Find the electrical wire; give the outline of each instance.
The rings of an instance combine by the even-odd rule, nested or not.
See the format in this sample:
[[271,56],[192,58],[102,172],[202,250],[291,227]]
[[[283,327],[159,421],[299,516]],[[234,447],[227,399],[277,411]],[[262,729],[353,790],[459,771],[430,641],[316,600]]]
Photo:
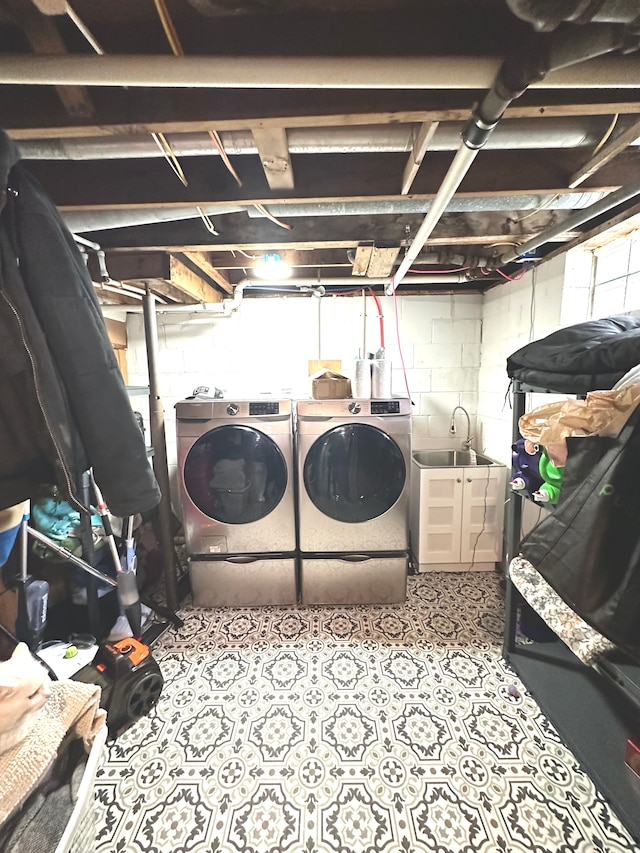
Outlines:
[[184,52],[175,26],[166,6],[165,0],[154,0],[155,6],[167,39],[175,56],[184,56]]
[[289,224],[283,222],[277,218],[268,211],[264,205],[260,204],[254,204],[253,206],[264,216],[273,222],[277,225],[287,230],[292,230],[292,226]]
[[75,25],[79,31],[94,50],[97,55],[104,55],[105,51],[104,50],[95,38],[91,32],[68,2],[66,4],[66,13],[71,20]]
[[233,166],[225,149],[221,138],[217,131],[213,130],[208,131],[210,138],[216,147],[224,164],[229,172],[234,178],[239,187],[242,187],[242,182]]
[[478,545],[482,536],[485,532],[486,526],[486,520],[488,504],[488,491],[490,480],[490,476],[491,470],[489,466],[487,466],[487,473],[483,501],[483,519],[481,528],[476,538],[473,548],[471,562],[469,567],[469,571],[473,569],[475,565],[476,553]]
[[591,157],[592,159],[598,153],[610,137],[617,123],[619,116],[617,112],[613,117],[613,118],[607,130],[592,152]]
[[517,281],[521,280],[528,271],[528,268],[523,268],[520,273],[515,276],[510,276],[505,273],[499,269],[494,270],[505,279],[509,281]]
[[259,260],[261,256],[257,255],[252,255],[244,251],[239,249],[234,249],[236,250],[232,250],[232,255],[236,256],[235,255],[235,252],[237,252],[245,257],[245,258],[253,260]]
[[219,232],[215,228],[213,222],[209,216],[200,206],[196,206],[196,209],[202,220],[208,232],[215,236],[219,236]]
[[411,404],[412,403],[411,392],[410,392],[406,368],[402,350],[399,325],[399,315],[397,299],[397,289],[395,279],[395,275],[392,278],[392,290],[394,303],[396,334],[398,347],[408,398]]
[[163,133],[152,132],[151,135],[169,165],[174,173],[185,187],[188,186],[188,181],[177,157],[170,144]]
[[378,316],[380,328],[380,347],[383,351],[385,348],[384,317],[382,311],[382,307],[377,295],[371,286],[368,287],[370,293],[376,305],[378,312]]
[[550,197],[544,202],[540,205],[528,213],[514,220],[509,220],[515,223],[519,223],[527,219],[541,211],[545,209],[551,204],[560,198],[560,193],[556,193],[556,194]]
[[423,274],[442,274],[459,272],[466,271],[472,269],[471,265],[452,269],[440,270],[427,270],[409,269],[408,272],[410,273]]

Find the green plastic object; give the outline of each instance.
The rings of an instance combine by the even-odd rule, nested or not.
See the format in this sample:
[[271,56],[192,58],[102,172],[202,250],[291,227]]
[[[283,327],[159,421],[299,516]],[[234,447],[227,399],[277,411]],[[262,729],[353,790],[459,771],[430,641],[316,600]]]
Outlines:
[[546,493],[549,497],[549,502],[555,505],[558,501],[564,472],[564,468],[559,468],[554,465],[549,458],[546,451],[543,448],[539,463],[539,471],[544,483],[540,486],[539,491]]
[[70,645],[65,651],[64,655],[64,659],[69,659],[74,657],[78,655],[78,650],[76,646]]

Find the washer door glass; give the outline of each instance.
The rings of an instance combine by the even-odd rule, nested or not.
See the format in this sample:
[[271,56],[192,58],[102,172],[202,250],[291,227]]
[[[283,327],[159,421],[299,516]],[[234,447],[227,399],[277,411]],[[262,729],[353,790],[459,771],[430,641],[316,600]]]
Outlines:
[[336,520],[349,523],[358,523],[377,518],[389,510],[399,499],[406,481],[406,467],[403,454],[394,440],[376,427],[360,423],[343,425],[330,430],[317,439],[311,447],[305,460],[303,474],[306,491],[315,506],[326,515]]
[[254,522],[270,514],[281,500],[285,492],[288,477],[286,463],[282,452],[270,437],[247,425],[220,426],[208,432],[197,440],[187,455],[184,468],[184,479],[186,491],[193,502],[205,515],[219,522],[230,524],[244,524]]

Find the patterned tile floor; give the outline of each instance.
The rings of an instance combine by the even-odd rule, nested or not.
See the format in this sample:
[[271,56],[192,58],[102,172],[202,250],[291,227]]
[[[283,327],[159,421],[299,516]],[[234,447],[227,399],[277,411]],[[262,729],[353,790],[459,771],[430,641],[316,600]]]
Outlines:
[[494,574],[428,574],[410,578],[407,603],[401,606],[325,608],[320,607],[206,610],[186,609],[184,627],[165,636],[154,650],[167,682],[157,708],[113,743],[96,783],[98,853],[396,853],[491,853],[495,851],[547,853],[637,851],[637,847],[501,657],[502,604]]

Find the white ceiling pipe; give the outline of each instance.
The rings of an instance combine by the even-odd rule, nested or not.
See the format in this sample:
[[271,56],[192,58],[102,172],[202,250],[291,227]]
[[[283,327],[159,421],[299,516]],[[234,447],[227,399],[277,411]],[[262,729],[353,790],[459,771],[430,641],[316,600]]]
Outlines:
[[393,279],[386,287],[387,294],[391,295],[397,283],[400,283],[419,254],[441,217],[444,211],[470,167],[478,153],[479,149],[472,149],[462,144],[458,150],[433,202],[429,211],[415,235]]
[[[172,88],[328,89],[411,89],[428,90],[484,89],[491,86],[502,61],[498,58],[461,56],[430,57],[249,57],[102,55],[35,56],[31,54],[5,54],[0,57],[0,78],[5,85],[70,85]],[[640,59],[635,56],[615,56],[592,60],[548,73],[543,79],[531,84],[532,88],[596,89],[637,88],[640,77]]]
[[[245,278],[235,286],[232,298],[216,303],[157,305],[157,314],[194,314],[209,315],[213,318],[231,316],[237,309],[242,301],[246,288],[267,291],[278,285],[278,281],[265,284],[264,280]],[[325,277],[320,280],[316,277],[289,279],[281,283],[282,289],[289,288],[293,294],[300,288],[310,288],[340,286],[349,286],[358,290],[377,285],[385,286],[391,284],[391,278],[359,278],[350,276],[331,278]],[[414,274],[408,283],[413,284],[456,284],[469,283],[475,280],[463,273],[453,274]],[[109,313],[120,312],[124,313],[142,310],[137,306],[105,306],[105,311]]]

